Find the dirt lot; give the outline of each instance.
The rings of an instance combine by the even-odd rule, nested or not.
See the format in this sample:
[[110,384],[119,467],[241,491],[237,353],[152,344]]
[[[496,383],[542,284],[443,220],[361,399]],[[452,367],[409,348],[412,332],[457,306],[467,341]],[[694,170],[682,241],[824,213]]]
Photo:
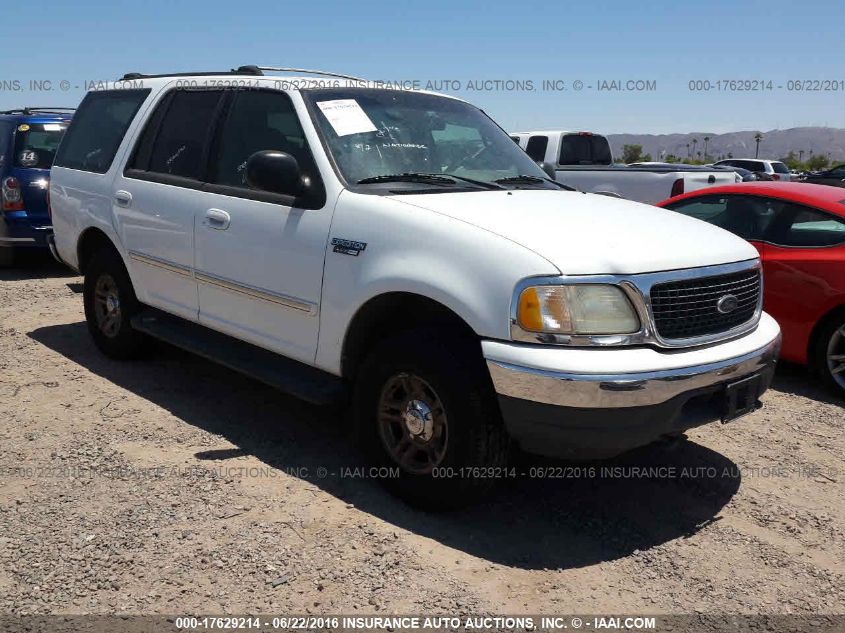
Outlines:
[[[842,613],[845,602],[845,417],[842,403],[829,399],[800,368],[782,368],[761,412],[726,426],[711,425],[690,434],[690,441],[674,447],[652,447],[610,462],[619,469],[590,478],[508,481],[490,502],[462,512],[425,515],[389,497],[374,481],[350,476],[342,468],[358,463],[345,438],[343,414],[306,405],[214,364],[165,347],[148,360],[126,364],[110,361],[94,350],[83,321],[80,279],[45,263],[27,271],[0,272],[0,613],[506,613]],[[651,467],[647,477],[634,467]]]

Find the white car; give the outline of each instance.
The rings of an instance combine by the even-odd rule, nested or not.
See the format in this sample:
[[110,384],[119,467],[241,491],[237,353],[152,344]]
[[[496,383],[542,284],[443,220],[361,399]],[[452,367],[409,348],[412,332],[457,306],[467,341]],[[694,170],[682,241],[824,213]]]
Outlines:
[[510,133],[511,138],[520,145],[535,162],[541,163],[549,176],[562,183],[584,191],[628,199],[651,204],[655,204],[667,198],[706,187],[733,184],[741,180],[737,174],[720,169],[711,169],[697,166],[661,163],[639,163],[628,166],[613,163],[611,147],[606,137],[590,132],[574,132],[558,130],[544,130]]
[[448,507],[473,500],[503,472],[512,440],[531,452],[570,457],[607,457],[713,420],[727,421],[756,409],[772,377],[780,341],[779,326],[762,311],[761,270],[756,251],[746,241],[709,224],[651,206],[569,190],[554,182],[481,110],[461,100],[429,93],[368,88],[311,78],[280,80],[250,66],[229,74],[170,77],[129,76],[124,89],[93,91],[85,97],[57,153],[50,187],[56,254],[85,277],[83,298],[89,330],[98,348],[113,358],[131,358],[143,352],[149,335],[204,355],[315,403],[351,398],[350,422],[372,463],[397,469],[384,483],[411,502]]
[[770,180],[791,181],[792,175],[789,169],[783,162],[753,158],[749,159],[738,158],[732,158],[718,161],[714,163],[715,166],[728,167],[739,167],[757,173],[763,173],[768,175]]

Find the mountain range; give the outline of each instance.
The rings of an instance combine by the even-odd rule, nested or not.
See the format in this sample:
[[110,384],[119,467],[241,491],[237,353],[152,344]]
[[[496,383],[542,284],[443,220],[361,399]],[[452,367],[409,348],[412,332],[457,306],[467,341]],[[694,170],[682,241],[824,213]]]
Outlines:
[[[659,161],[670,153],[683,159],[689,155],[704,158],[704,138],[708,136],[707,154],[712,161],[731,153],[734,158],[753,158],[755,154],[755,142],[754,137],[757,132],[752,130],[719,134],[708,132],[697,132],[681,134],[617,134],[607,135],[616,156],[621,156],[623,144],[640,144],[644,155],[649,153],[654,161]],[[824,127],[799,127],[781,130],[761,131],[763,138],[760,144],[759,158],[778,159],[785,157],[789,151],[794,151],[797,157],[802,150],[804,161],[812,155],[821,153],[828,155],[833,164],[845,162],[845,129]],[[693,155],[693,138],[698,140]]]

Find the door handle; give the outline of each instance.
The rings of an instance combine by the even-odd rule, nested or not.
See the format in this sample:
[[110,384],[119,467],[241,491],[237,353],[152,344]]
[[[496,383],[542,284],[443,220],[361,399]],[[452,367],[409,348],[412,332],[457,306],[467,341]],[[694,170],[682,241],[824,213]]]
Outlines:
[[130,192],[123,190],[118,190],[114,195],[115,202],[120,206],[127,207],[131,205],[132,199],[132,195]]
[[206,223],[210,228],[218,230],[225,230],[229,227],[231,219],[229,213],[220,209],[212,208],[206,211],[205,215],[206,219]]

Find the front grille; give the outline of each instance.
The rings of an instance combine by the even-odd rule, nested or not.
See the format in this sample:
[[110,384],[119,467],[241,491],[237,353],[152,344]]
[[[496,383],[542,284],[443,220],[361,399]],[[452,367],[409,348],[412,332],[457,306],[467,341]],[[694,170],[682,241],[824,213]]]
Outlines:
[[[664,339],[684,339],[727,332],[751,320],[755,314],[761,290],[761,276],[758,269],[729,274],[656,284],[651,290],[652,309],[657,333]],[[736,308],[728,313],[722,313],[717,309],[720,299],[732,294],[736,299]]]

